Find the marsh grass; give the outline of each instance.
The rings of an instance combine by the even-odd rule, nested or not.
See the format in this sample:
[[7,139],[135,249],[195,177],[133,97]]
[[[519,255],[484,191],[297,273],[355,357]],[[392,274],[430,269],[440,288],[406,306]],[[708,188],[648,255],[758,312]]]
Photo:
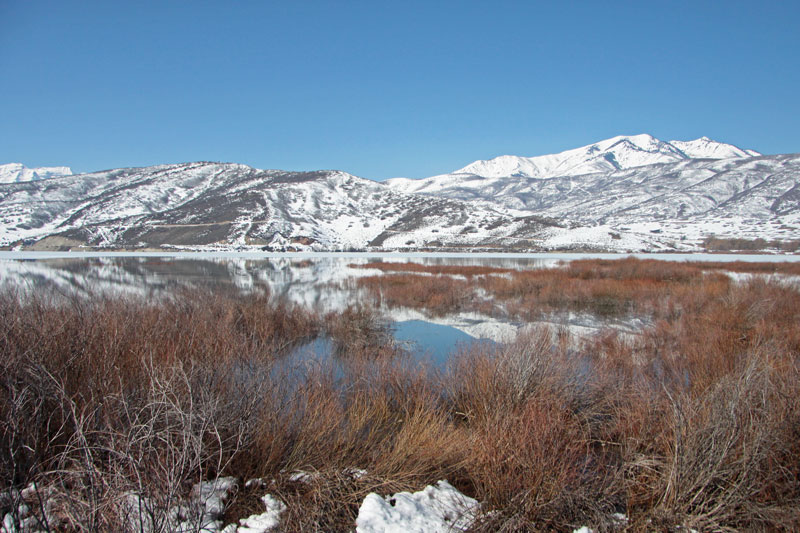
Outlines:
[[[797,290],[761,277],[738,284],[704,266],[628,260],[614,262],[576,262],[564,269],[473,276],[470,281],[439,275],[396,274],[407,284],[440,283],[439,297],[410,292],[437,309],[466,307],[475,285],[523,317],[554,309],[606,309],[608,304],[586,303],[582,298],[613,301],[613,312],[649,312],[655,323],[634,338],[609,332],[579,341],[563,330],[529,328],[504,347],[473,346],[452,357],[448,369],[438,370],[414,364],[392,341],[378,312],[367,306],[324,315],[311,313],[265,295],[246,296],[222,292],[182,292],[157,301],[107,296],[52,298],[0,294],[0,479],[5,493],[0,506],[18,522],[15,504],[25,499],[45,531],[132,531],[145,522],[156,531],[168,531],[176,525],[168,510],[186,499],[194,483],[227,475],[268,480],[268,489],[245,489],[242,483],[228,504],[225,520],[231,522],[259,510],[258,496],[267,490],[288,505],[281,527],[287,531],[350,531],[365,494],[417,490],[442,478],[484,503],[474,531],[563,530],[590,523],[600,530],[668,530],[680,525],[701,530],[791,530],[800,527],[800,298]],[[290,378],[279,364],[296,346],[322,333],[336,340],[336,360],[309,361]],[[184,518],[200,529],[199,511],[188,509]],[[16,491],[32,482],[39,488],[33,496]],[[627,526],[609,518],[617,511],[629,516]],[[130,494],[137,495],[140,506],[130,507]]]

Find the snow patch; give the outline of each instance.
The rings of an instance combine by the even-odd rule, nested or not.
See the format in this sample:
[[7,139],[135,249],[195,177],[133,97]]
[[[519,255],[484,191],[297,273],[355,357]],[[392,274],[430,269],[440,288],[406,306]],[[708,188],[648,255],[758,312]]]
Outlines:
[[266,510],[264,513],[250,516],[239,521],[241,525],[233,528],[228,525],[222,533],[266,533],[272,530],[278,526],[280,522],[280,516],[286,509],[286,505],[276,498],[269,494],[265,494],[261,499],[265,506]]
[[446,481],[440,481],[434,486],[428,486],[416,493],[402,492],[390,496],[382,497],[374,493],[368,494],[361,505],[356,522],[356,533],[428,533],[462,531],[468,529],[475,519],[479,508],[477,500],[465,496]]

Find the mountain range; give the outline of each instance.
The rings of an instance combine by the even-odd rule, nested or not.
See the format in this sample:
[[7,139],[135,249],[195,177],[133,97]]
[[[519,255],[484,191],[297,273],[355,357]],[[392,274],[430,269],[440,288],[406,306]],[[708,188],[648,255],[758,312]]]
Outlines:
[[2,179],[10,183],[0,184],[0,246],[18,249],[164,249],[223,250],[237,249],[294,250],[545,250],[690,251],[702,249],[708,238],[793,241],[800,237],[800,154],[768,155],[703,138],[690,141],[661,141],[649,135],[621,136],[557,154],[534,157],[503,156],[474,162],[449,174],[420,179],[399,178],[378,182],[337,171],[294,172],[256,169],[241,164],[203,162],[120,169],[75,175],[67,168],[27,169],[18,164],[0,166]]
[[590,145],[554,154],[531,157],[505,155],[489,160],[479,160],[449,174],[416,180],[397,178],[388,181],[393,187],[410,192],[419,192],[437,188],[441,184],[473,176],[489,178],[547,178],[597,173],[605,173],[648,165],[671,163],[695,159],[720,159],[753,157],[762,155],[754,150],[744,150],[730,144],[720,143],[704,137],[691,141],[661,141],[647,134],[631,136],[618,136]]

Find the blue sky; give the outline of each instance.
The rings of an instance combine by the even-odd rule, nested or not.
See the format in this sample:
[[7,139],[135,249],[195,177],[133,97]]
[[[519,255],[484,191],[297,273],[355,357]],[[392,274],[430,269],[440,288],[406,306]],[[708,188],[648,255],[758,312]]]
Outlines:
[[766,153],[800,152],[800,2],[416,2],[298,1],[268,2],[139,1],[135,2],[0,0],[0,162],[21,162],[29,166],[68,165],[79,171],[201,160],[242,162],[259,168],[304,169],[341,169],[373,180],[396,176],[422,177],[454,170],[472,161],[507,154],[531,156],[573,148],[619,134],[650,133],[661,139],[693,139],[702,135]]

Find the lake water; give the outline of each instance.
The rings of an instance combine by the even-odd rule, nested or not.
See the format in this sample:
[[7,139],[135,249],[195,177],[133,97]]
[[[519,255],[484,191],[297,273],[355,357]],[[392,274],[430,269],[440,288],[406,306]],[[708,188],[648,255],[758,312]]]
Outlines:
[[[152,297],[176,288],[225,287],[239,292],[265,291],[299,305],[323,312],[340,311],[367,298],[354,282],[358,277],[383,274],[379,269],[351,268],[376,260],[421,263],[427,265],[468,265],[521,269],[557,267],[562,261],[585,258],[619,258],[624,256],[612,254],[387,254],[284,254],[226,253],[62,253],[0,252],[0,279],[3,284],[27,291],[53,291],[64,294],[110,292]],[[384,308],[379,309],[391,321],[397,340],[408,343],[413,353],[424,354],[441,363],[456,346],[481,338],[500,343],[510,338],[525,324],[469,312],[433,317],[411,308]],[[635,334],[647,323],[634,317],[612,321],[585,314],[567,313],[543,318],[542,322],[566,328],[578,335],[589,335],[603,328],[612,327],[623,333]],[[642,254],[638,257],[674,260],[747,261],[800,261],[800,255]]]

